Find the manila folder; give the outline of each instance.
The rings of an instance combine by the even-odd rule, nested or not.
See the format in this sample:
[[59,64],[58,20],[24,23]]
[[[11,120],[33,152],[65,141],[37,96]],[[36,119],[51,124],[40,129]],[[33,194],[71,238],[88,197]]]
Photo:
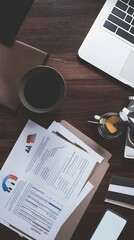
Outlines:
[[91,139],[74,127],[67,122],[63,120],[61,122],[62,125],[78,137],[79,137],[79,139],[86,143],[88,145],[98,153],[104,157],[104,159],[101,164],[99,164],[96,168],[94,172],[89,179],[89,181],[93,184],[94,188],[91,191],[84,199],[79,205],[73,212],[65,222],[62,226],[60,230],[55,239],[55,240],[59,240],[63,239],[66,240],[70,240],[75,230],[81,219],[89,204],[104,176],[109,166],[109,164],[108,162],[111,157],[111,154],[106,150]]

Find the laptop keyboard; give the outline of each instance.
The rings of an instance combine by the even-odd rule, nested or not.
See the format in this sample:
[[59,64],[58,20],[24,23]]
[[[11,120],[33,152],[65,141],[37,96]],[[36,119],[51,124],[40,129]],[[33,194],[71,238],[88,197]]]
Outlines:
[[105,22],[103,26],[114,33],[128,41],[133,44],[134,44],[134,0],[118,0],[115,6]]

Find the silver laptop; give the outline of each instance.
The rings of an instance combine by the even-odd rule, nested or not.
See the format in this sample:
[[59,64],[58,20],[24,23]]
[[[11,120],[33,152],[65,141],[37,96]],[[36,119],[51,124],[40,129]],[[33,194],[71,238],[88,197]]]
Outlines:
[[134,0],[107,0],[102,8],[93,25],[89,31],[82,44],[79,49],[78,54],[80,58],[93,65],[112,76],[127,85],[134,87]]

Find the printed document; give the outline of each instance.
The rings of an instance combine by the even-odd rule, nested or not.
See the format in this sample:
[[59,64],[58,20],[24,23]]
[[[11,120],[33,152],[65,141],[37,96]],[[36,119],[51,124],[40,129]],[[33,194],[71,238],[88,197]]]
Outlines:
[[0,172],[0,189],[1,209],[0,214],[1,222],[10,228],[29,239],[48,240],[54,240],[64,221],[67,217],[83,188],[86,183],[89,176],[92,172],[97,163],[95,154],[93,155],[84,151],[35,123],[29,120],[19,137]]
[[52,132],[58,133],[59,134],[72,143],[77,146],[88,152],[89,154],[93,156],[94,155],[96,159],[97,162],[100,163],[105,159],[102,156],[96,152],[89,146],[81,140],[71,132],[59,123],[60,122],[53,121],[53,123],[49,126],[48,130]]

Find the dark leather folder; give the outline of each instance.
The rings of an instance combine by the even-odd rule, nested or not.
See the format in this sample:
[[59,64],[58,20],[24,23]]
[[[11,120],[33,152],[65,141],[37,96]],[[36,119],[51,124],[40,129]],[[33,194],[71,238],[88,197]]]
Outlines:
[[38,65],[44,64],[46,60],[48,55],[47,53],[36,48],[19,41],[16,40],[13,46],[12,47],[8,47],[2,44],[0,44],[0,104],[2,104],[7,107],[13,110],[17,109],[20,103],[19,97],[18,94],[18,85],[26,71],[27,71],[31,68]]

